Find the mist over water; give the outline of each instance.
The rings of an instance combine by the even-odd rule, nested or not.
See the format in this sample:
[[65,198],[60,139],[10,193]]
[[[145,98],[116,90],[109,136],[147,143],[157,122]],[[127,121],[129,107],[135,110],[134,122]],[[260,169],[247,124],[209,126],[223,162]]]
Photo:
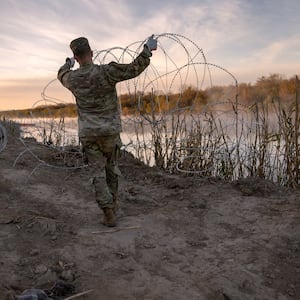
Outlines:
[[[150,166],[156,165],[171,172],[182,172],[190,174],[200,174],[204,176],[213,176],[232,180],[240,177],[257,176],[262,167],[265,178],[275,181],[285,180],[286,156],[286,141],[278,136],[280,125],[275,117],[270,114],[267,125],[248,112],[236,114],[233,110],[220,110],[214,112],[214,116],[210,113],[166,115],[156,114],[152,120],[149,115],[129,116],[123,116],[121,137],[122,143],[122,149],[133,154],[136,158]],[[79,147],[77,118],[25,118],[11,120],[20,124],[22,139],[33,139],[42,144],[55,148],[60,151],[68,151],[72,146]]]
[[[24,118],[20,119],[12,119],[11,121],[18,123],[21,129],[21,138],[26,139],[34,138],[37,142],[54,146],[62,149],[67,146],[79,146],[78,127],[77,118],[65,118],[61,119],[57,118]],[[122,148],[135,155],[137,139],[136,132],[134,128],[134,120],[130,118],[123,118],[123,130],[121,133],[121,139],[123,144]],[[143,139],[150,143],[151,139],[150,127],[144,133]],[[154,160],[151,158],[151,164],[154,165]]]

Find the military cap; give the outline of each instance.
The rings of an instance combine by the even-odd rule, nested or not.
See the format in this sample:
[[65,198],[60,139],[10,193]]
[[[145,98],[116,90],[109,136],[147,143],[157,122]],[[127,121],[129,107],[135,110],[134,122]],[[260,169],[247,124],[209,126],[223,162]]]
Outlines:
[[75,39],[70,43],[70,47],[74,54],[79,53],[77,52],[82,52],[86,50],[90,50],[90,46],[87,38],[83,37],[78,37],[80,38]]

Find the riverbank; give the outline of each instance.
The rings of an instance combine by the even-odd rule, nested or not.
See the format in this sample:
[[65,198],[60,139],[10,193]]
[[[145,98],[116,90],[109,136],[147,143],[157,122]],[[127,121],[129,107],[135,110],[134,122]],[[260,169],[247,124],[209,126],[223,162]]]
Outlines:
[[110,229],[101,225],[102,214],[95,203],[90,184],[90,172],[88,168],[74,169],[70,166],[55,168],[44,165],[40,161],[47,161],[57,165],[64,165],[63,158],[55,156],[49,147],[42,146],[31,140],[27,145],[31,151],[27,151],[16,134],[9,132],[7,146],[0,154],[0,234],[1,238],[0,247],[0,299],[12,299],[26,289],[33,287],[48,289],[59,279],[74,284],[76,293],[92,290],[89,294],[77,299],[201,299],[205,300],[233,299],[249,300],[258,299],[297,299],[300,294],[300,256],[299,231],[300,190],[283,188],[267,181],[256,178],[243,179],[230,183],[212,178],[168,174],[154,167],[149,168],[124,151],[120,161],[120,168],[123,175],[120,180],[120,209],[118,213],[118,227]]

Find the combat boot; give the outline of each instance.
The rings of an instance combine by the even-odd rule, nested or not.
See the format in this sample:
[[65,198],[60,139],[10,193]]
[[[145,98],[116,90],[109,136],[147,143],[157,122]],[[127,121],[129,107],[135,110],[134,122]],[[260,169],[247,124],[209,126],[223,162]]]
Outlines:
[[104,225],[110,227],[115,227],[116,225],[116,218],[114,212],[112,208],[105,208],[103,209],[104,215],[104,219],[102,223]]

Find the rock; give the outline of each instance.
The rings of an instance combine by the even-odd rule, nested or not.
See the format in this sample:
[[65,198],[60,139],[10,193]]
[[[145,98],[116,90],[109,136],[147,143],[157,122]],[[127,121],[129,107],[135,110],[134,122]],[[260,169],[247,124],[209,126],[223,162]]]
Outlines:
[[279,191],[279,187],[274,184],[273,182],[257,177],[250,177],[246,178],[241,178],[237,180],[232,182],[232,185],[241,192],[244,196],[250,196],[267,197]]
[[55,281],[56,279],[57,281],[57,276],[55,272],[52,272],[52,271],[48,269],[46,273],[39,276],[38,280],[37,281],[37,286],[44,286]]
[[41,252],[37,249],[33,249],[32,251],[31,249],[30,256],[35,256],[39,254]]
[[34,272],[36,273],[34,274],[42,274],[46,273],[48,269],[45,265],[41,264],[37,266]]
[[60,275],[61,279],[62,279],[66,281],[71,282],[75,279],[73,278],[75,277],[73,272],[71,271],[73,270],[65,270],[61,273],[61,277]]

